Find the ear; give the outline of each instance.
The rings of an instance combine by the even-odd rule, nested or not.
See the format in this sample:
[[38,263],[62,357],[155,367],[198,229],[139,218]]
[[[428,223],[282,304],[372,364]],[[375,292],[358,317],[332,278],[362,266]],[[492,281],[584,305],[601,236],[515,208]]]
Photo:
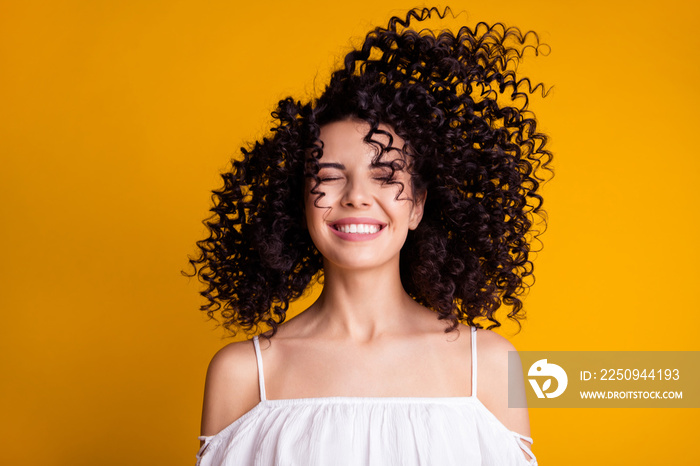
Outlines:
[[409,218],[409,230],[415,230],[418,226],[423,216],[425,204],[427,196],[427,190],[425,190],[420,193],[416,195],[411,212]]

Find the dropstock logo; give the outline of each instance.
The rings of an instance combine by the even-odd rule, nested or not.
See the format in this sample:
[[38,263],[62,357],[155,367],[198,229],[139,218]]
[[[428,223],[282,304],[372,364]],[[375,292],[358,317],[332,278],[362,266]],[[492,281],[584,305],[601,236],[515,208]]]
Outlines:
[[[540,359],[531,366],[528,372],[528,377],[535,377],[540,378],[547,377],[543,382],[542,387],[538,384],[537,379],[533,378],[528,379],[538,398],[555,398],[561,395],[566,389],[568,382],[568,378],[566,372],[558,365],[547,362],[547,359]],[[551,387],[553,378],[557,381],[556,391],[551,392],[547,392]]]

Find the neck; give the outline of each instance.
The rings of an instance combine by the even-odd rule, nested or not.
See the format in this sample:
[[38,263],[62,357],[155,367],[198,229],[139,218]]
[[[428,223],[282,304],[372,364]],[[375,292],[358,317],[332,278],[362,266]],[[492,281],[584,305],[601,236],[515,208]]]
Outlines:
[[400,279],[398,260],[383,267],[364,270],[350,270],[338,268],[331,264],[326,264],[324,268],[324,288],[319,298],[308,311],[315,314],[316,328],[329,338],[351,339],[360,342],[368,342],[380,336],[395,333],[410,320],[410,314],[415,315],[419,305],[405,292]]

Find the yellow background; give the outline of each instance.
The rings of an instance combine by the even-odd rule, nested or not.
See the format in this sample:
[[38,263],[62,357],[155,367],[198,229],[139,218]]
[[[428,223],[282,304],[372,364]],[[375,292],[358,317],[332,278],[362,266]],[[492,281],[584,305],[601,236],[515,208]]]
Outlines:
[[[3,250],[0,341],[0,431],[2,464],[43,465],[193,465],[204,376],[209,357],[227,342],[199,312],[198,284],[179,275],[196,240],[203,238],[210,190],[219,186],[219,173],[243,143],[264,134],[274,102],[287,95],[304,96],[325,79],[332,64],[346,52],[351,40],[414,4],[403,1],[364,0],[349,2],[37,1],[3,1],[0,5],[0,238]],[[530,57],[526,65],[535,78],[555,86],[549,98],[532,100],[543,130],[550,134],[557,175],[544,191],[551,222],[536,262],[537,282],[526,302],[530,320],[512,341],[520,350],[698,350],[698,234],[700,37],[695,33],[699,9],[689,1],[525,1],[453,2],[454,10],[467,10],[466,23],[499,21],[538,31],[553,51],[546,57]],[[696,410],[648,409],[531,410],[534,449],[542,465],[615,464],[690,464],[697,459]]]

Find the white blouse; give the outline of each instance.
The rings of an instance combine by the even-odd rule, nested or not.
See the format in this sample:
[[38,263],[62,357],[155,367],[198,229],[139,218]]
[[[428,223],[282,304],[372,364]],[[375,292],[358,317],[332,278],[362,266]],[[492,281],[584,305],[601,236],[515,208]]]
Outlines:
[[[214,436],[199,436],[204,443],[196,456],[198,466],[233,466],[246,465],[269,466],[319,466],[336,465],[359,466],[509,465],[536,466],[537,462],[529,447],[523,440],[532,443],[532,439],[507,429],[476,397],[476,328],[472,327],[471,337],[472,353],[472,395],[468,397],[328,397],[267,400],[265,394],[264,375],[258,336],[253,338],[257,360],[261,401],[252,409]],[[523,450],[533,459],[527,462]]]

